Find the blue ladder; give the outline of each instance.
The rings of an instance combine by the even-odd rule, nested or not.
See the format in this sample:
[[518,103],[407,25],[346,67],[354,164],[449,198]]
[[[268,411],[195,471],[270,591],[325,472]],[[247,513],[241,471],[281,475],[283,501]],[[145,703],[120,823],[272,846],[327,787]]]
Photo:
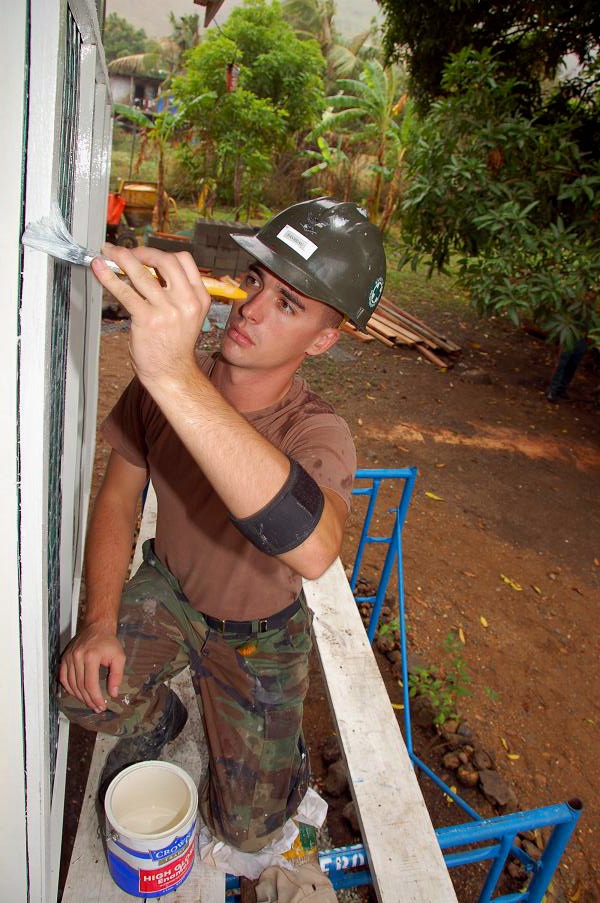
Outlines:
[[[359,469],[354,476],[359,481],[368,481],[370,485],[355,487],[352,495],[369,497],[350,582],[357,604],[367,603],[373,605],[366,632],[370,641],[374,640],[392,570],[396,564],[402,680],[403,708],[407,751],[412,762],[471,817],[472,822],[438,829],[435,831],[449,869],[486,860],[491,863],[477,903],[514,903],[518,901],[541,902],[580,817],[584,805],[578,799],[517,813],[485,819],[428,767],[413,750],[407,657],[402,532],[418,471],[413,467],[394,469]],[[321,866],[337,889],[371,883],[368,867],[368,855],[362,843],[321,852],[319,856]],[[384,480],[401,481],[399,503],[389,513],[395,514],[391,536],[374,536],[370,531],[381,485]],[[356,588],[367,545],[376,543],[388,545],[376,593],[369,596],[356,596]],[[519,860],[532,878],[520,892],[492,897],[509,855]],[[552,832],[538,860],[513,844],[518,833],[552,827]]]

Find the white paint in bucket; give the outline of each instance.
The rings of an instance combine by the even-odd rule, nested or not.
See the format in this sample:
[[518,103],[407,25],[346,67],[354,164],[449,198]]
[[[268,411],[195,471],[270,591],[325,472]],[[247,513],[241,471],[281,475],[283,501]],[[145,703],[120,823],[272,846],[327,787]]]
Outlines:
[[130,894],[142,897],[156,897],[172,891],[183,882],[193,867],[198,803],[196,786],[186,771],[170,763],[161,761],[148,761],[135,764],[121,771],[109,785],[105,799],[105,809],[107,833],[107,856],[110,873],[118,886]]

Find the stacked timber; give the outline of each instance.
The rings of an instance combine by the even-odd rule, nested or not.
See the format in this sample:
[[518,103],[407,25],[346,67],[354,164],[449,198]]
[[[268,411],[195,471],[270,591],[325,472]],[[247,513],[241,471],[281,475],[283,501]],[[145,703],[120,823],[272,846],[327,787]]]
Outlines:
[[432,363],[441,368],[447,368],[450,364],[449,360],[440,357],[440,353],[452,356],[460,352],[460,346],[434,330],[415,316],[395,306],[387,298],[382,298],[375,312],[366,325],[366,335],[360,333],[350,324],[345,324],[344,330],[358,338],[369,340],[375,339],[388,347],[405,346],[414,347],[416,351]]

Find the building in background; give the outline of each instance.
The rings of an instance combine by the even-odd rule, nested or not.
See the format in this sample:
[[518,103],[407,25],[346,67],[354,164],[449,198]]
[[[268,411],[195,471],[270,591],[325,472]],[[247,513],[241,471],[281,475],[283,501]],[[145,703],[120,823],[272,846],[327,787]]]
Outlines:
[[165,78],[159,75],[147,74],[141,71],[136,57],[125,57],[120,59],[113,60],[108,66],[110,89],[113,102],[126,104],[144,110],[150,110],[154,108],[161,84]]

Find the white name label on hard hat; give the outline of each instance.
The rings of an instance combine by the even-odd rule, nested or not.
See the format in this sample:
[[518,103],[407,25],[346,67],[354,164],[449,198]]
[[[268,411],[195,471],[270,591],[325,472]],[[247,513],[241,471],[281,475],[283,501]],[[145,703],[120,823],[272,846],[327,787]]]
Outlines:
[[319,247],[292,227],[287,225],[278,233],[277,237],[283,242],[302,256],[307,261]]

